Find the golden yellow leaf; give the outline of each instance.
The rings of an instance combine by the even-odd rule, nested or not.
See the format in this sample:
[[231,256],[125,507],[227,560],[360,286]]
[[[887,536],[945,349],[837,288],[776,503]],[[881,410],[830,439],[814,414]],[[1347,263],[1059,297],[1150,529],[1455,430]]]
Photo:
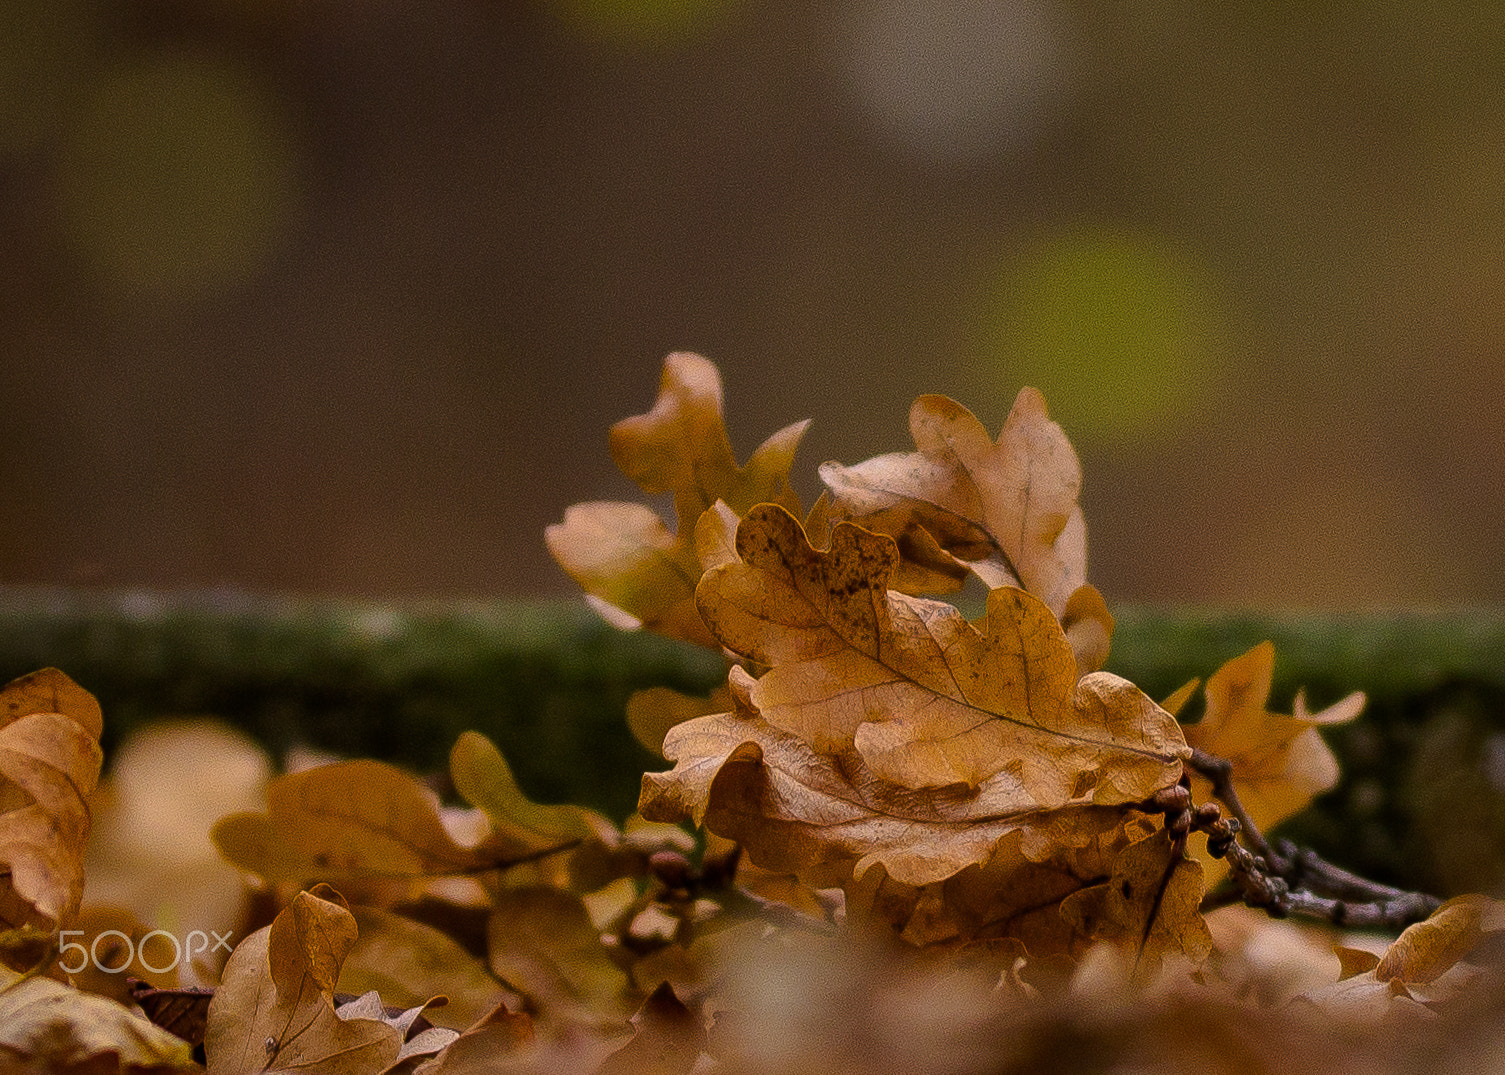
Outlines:
[[821,754],[854,750],[879,778],[910,788],[977,785],[1003,773],[1013,782],[1015,809],[1051,808],[1079,798],[1105,804],[1137,801],[1178,780],[1188,749],[1174,720],[1128,681],[1101,671],[1081,678],[1059,623],[1043,603],[1021,589],[1003,588],[990,593],[987,621],[979,631],[951,605],[888,591],[898,552],[891,539],[844,523],[833,528],[829,551],[813,550],[795,518],[775,505],[761,505],[748,512],[737,532],[740,562],[708,571],[696,593],[703,617],[723,646],[771,669],[749,689],[751,703],[771,725],[797,735]]
[[209,1006],[204,1045],[209,1075],[246,1075],[269,1071],[317,1072],[321,1075],[377,1075],[396,1059],[402,1046],[402,1033],[382,1019],[339,1016],[332,995],[344,959],[357,938],[357,924],[339,894],[324,884],[299,893],[271,924],[241,941],[227,963],[222,982]]
[[56,669],[46,669],[13,681],[0,691],[0,861],[6,869],[0,880],[0,929],[28,925],[53,930],[77,911],[84,891],[83,857],[90,826],[87,798],[97,782],[103,758],[98,741],[102,725],[99,707],[93,697]]
[[599,812],[575,805],[542,805],[530,801],[518,786],[507,763],[497,747],[478,732],[463,732],[451,750],[450,773],[457,792],[468,802],[485,812],[492,830],[476,849],[477,855],[499,863],[527,863],[517,867],[517,877],[530,876],[542,882],[583,890],[597,888],[613,879],[611,856],[621,844],[621,832]]
[[675,352],[666,359],[658,398],[649,413],[619,421],[611,431],[611,452],[620,469],[650,494],[673,493],[678,527],[673,533],[647,506],[614,502],[593,502],[569,507],[563,522],[549,527],[545,537],[551,554],[592,599],[596,609],[617,626],[644,628],[704,645],[714,645],[695,612],[693,592],[702,570],[696,548],[696,522],[720,500],[736,515],[765,500],[797,509],[797,500],[787,481],[794,454],[807,423],[795,423],[774,434],[758,448],[745,467],[737,465],[723,423],[721,377],[713,364],[699,355]]
[[436,996],[446,996],[449,1002],[428,1016],[435,1024],[465,1029],[481,1019],[509,995],[481,961],[443,931],[395,913],[371,907],[357,907],[352,909],[360,933],[342,965],[338,986],[342,993],[360,994],[375,990],[388,1005],[417,1006]]
[[[1306,807],[1314,796],[1333,787],[1339,776],[1337,761],[1316,728],[1353,719],[1364,705],[1364,695],[1357,691],[1318,713],[1308,714],[1299,695],[1293,717],[1267,711],[1275,657],[1273,645],[1265,641],[1239,657],[1230,660],[1206,681],[1206,713],[1200,722],[1184,727],[1187,743],[1231,762],[1234,788],[1250,816],[1263,832]],[[1210,782],[1193,773],[1192,790],[1195,802],[1212,799]]]
[[[833,495],[832,515],[899,538],[907,559],[959,584],[960,575],[971,570],[991,589],[1016,585],[1036,595],[1066,625],[1082,672],[1102,667],[1114,623],[1100,597],[1086,582],[1086,529],[1077,500],[1081,482],[1080,464],[1064,433],[1048,416],[1042,395],[1028,387],[1020,392],[996,442],[969,409],[943,396],[919,396],[910,410],[910,427],[918,452],[885,454],[850,467],[826,462],[819,473]],[[916,540],[915,531],[923,531],[932,541]]]

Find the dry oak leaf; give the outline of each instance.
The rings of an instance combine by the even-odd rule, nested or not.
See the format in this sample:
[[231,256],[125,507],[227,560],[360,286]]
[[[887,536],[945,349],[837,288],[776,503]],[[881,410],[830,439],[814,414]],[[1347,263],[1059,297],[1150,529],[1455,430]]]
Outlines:
[[455,789],[465,800],[485,813],[492,829],[477,849],[490,861],[513,865],[512,883],[531,881],[582,890],[596,889],[617,877],[615,853],[622,844],[622,835],[615,825],[598,812],[572,804],[548,805],[534,803],[521,791],[503,755],[490,740],[475,731],[461,733],[450,753],[450,773]]
[[923,395],[911,405],[910,428],[918,451],[885,454],[850,467],[828,462],[820,467],[820,475],[833,494],[832,515],[896,537],[909,560],[932,569],[938,589],[955,589],[969,570],[991,589],[1015,585],[1039,597],[1064,625],[1083,672],[1100,668],[1106,659],[1114,623],[1099,593],[1086,582],[1086,527],[1078,501],[1081,479],[1080,462],[1060,426],[1049,419],[1043,396],[1033,388],[1022,388],[996,441],[969,410],[945,396]]
[[1080,805],[1064,810],[1041,810],[1013,773],[1003,769],[974,788],[960,784],[918,789],[901,786],[876,775],[857,752],[823,753],[798,736],[770,725],[749,699],[758,684],[739,667],[729,675],[734,711],[686,721],[669,732],[664,751],[677,765],[668,773],[644,774],[639,809],[645,818],[664,821],[691,820],[722,837],[739,842],[752,862],[769,870],[794,874],[814,888],[850,887],[874,866],[882,866],[887,876],[907,886],[922,886],[946,879],[973,864],[989,861],[1003,836],[1020,831],[1020,855],[1048,859],[1058,848],[1085,844],[1123,823],[1123,808]]
[[1174,958],[1184,966],[1199,967],[1212,950],[1212,937],[1199,909],[1205,890],[1201,864],[1185,856],[1183,846],[1162,829],[1138,841],[1116,857],[1109,880],[1068,896],[1062,903],[1061,916],[1076,926],[1085,941],[1110,943],[1132,958],[1132,977],[1142,980],[1157,976],[1166,958]]
[[[724,647],[770,669],[749,690],[750,703],[769,724],[798,736],[819,753],[835,755],[855,750],[876,777],[907,788],[935,788],[958,783],[973,787],[1004,773],[1013,784],[1013,810],[1056,808],[1076,799],[1105,804],[1136,802],[1177,781],[1188,749],[1176,721],[1131,683],[1100,671],[1079,678],[1073,653],[1056,618],[1039,599],[1018,588],[992,590],[985,623],[975,628],[951,604],[904,595],[887,587],[900,555],[892,539],[845,522],[833,527],[828,551],[812,549],[797,519],[778,506],[765,504],[749,510],[736,534],[740,562],[710,570],[696,591],[704,621]],[[682,745],[673,756],[687,759]]]
[[96,700],[59,670],[48,668],[17,679],[0,689],[0,864],[0,929],[29,925],[53,930],[77,911],[84,891],[83,855],[91,823],[86,799],[97,783],[103,756],[98,742],[103,720]]
[[506,1068],[507,1061],[528,1050],[534,1043],[533,1020],[527,1013],[511,1013],[505,1004],[498,1004],[441,1051],[434,1059],[424,1062],[414,1069],[414,1075],[490,1075]]
[[268,813],[235,813],[222,818],[210,832],[217,848],[235,866],[273,882],[335,881],[360,889],[404,891],[410,886],[434,877],[474,873],[506,864],[484,848],[462,846],[443,825],[437,796],[413,777],[392,766],[372,760],[362,759],[330,764],[276,778],[267,786]]
[[940,881],[918,886],[895,881],[881,866],[867,872],[847,890],[847,920],[879,921],[915,946],[974,947],[1012,939],[1036,957],[1071,956],[1094,938],[1061,914],[1064,899],[1110,880],[1116,859],[1128,846],[1155,830],[1148,816],[1119,808],[1079,807],[1055,811],[1001,837],[988,858]]
[[153,1024],[115,1000],[78,991],[46,977],[25,977],[0,967],[0,1071],[45,1072],[82,1069],[91,1072],[193,1072],[202,1070],[193,1060],[190,1044]]
[[1505,930],[1505,903],[1484,895],[1470,894],[1447,900],[1427,919],[1408,927],[1379,958],[1356,949],[1339,948],[1344,976],[1337,984],[1306,992],[1299,999],[1309,1002],[1323,1015],[1340,1021],[1379,1024],[1382,1020],[1415,1016],[1428,1017],[1455,1001],[1475,999],[1488,993],[1478,985],[1484,971],[1468,962],[1488,936]]
[[594,1075],[690,1075],[707,1044],[706,1035],[701,1019],[682,1002],[668,983],[660,983],[646,999],[630,1021],[635,1032],[627,1043],[610,1055],[596,1071]]
[[357,938],[357,925],[340,894],[323,884],[298,894],[270,925],[245,938],[232,953],[208,1012],[204,1044],[209,1075],[249,1075],[262,1072],[305,1072],[320,1075],[378,1075],[396,1060],[402,1048],[402,1031],[382,1019],[340,1015],[332,998],[343,961]]
[[535,1017],[557,1031],[564,1024],[592,1026],[599,1029],[618,1026],[630,1014],[628,974],[613,961],[580,896],[557,888],[541,885],[506,888],[497,893],[488,925],[488,946],[491,969],[507,984],[528,999]]
[[[1206,710],[1202,720],[1183,729],[1188,744],[1232,763],[1233,786],[1244,808],[1263,832],[1305,808],[1315,796],[1333,787],[1339,776],[1338,763],[1316,729],[1352,720],[1364,706],[1365,694],[1357,691],[1317,713],[1307,713],[1302,695],[1297,694],[1292,717],[1267,711],[1276,653],[1268,640],[1224,664],[1205,684]],[[1212,800],[1211,782],[1193,772],[1192,791],[1195,802]]]
[[789,425],[766,440],[743,467],[736,463],[723,421],[721,377],[714,364],[699,355],[681,352],[667,356],[657,399],[650,412],[618,422],[610,432],[611,452],[619,468],[649,494],[673,493],[678,527],[672,533],[652,509],[637,503],[591,502],[568,507],[563,522],[546,528],[546,542],[553,557],[585,591],[597,611],[616,627],[643,628],[705,646],[715,646],[695,612],[693,592],[702,572],[694,537],[696,521],[720,499],[736,514],[764,500],[798,507],[787,478],[795,451],[808,422]]

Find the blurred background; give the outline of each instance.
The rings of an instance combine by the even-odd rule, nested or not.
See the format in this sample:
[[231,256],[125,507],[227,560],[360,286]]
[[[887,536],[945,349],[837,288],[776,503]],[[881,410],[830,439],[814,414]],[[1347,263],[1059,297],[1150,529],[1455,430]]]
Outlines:
[[666,352],[697,349],[722,366],[731,436],[740,459],[786,422],[814,418],[795,470],[799,489],[813,496],[817,464],[909,448],[906,408],[919,392],[952,394],[996,431],[1021,384],[1039,386],[1081,453],[1094,582],[1114,601],[1351,608],[1505,601],[1505,406],[1505,6],[1470,4],[987,0],[0,0],[0,582],[243,589],[361,596],[530,597],[574,592],[544,551],[542,530],[576,500],[637,498],[608,459],[607,426],[650,405]]

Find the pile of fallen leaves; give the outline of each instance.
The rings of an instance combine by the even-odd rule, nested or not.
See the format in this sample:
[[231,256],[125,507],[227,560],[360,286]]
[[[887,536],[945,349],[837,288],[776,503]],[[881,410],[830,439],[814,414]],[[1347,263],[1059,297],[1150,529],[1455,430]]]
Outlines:
[[[644,776],[638,814],[620,824],[585,808],[530,802],[489,740],[467,732],[437,779],[369,760],[295,760],[277,777],[257,748],[212,725],[175,726],[126,748],[99,789],[101,710],[89,694],[55,669],[23,677],[0,695],[0,1070],[60,1072],[579,1073],[1101,1071],[1490,1069],[1504,1041],[1497,947],[1505,906],[1482,894],[1439,900],[1374,884],[1266,833],[1338,779],[1319,728],[1359,714],[1358,693],[1320,711],[1270,712],[1273,648],[1263,644],[1159,702],[1104,667],[1115,622],[1088,580],[1078,458],[1036,391],[1023,390],[996,439],[960,404],[924,395],[909,415],[915,450],[819,469],[827,491],[806,513],[787,480],[804,424],[782,429],[739,466],[723,428],[720,376],[702,357],[671,355],[655,407],[611,430],[616,463],[650,495],[673,495],[676,529],[642,503],[577,504],[546,535],[550,549],[605,618],[724,653],[727,685],[706,699],[657,688],[634,695],[625,718],[673,767]],[[952,600],[969,584],[987,592],[985,613],[970,620]],[[169,773],[178,798],[159,803],[144,772]]]

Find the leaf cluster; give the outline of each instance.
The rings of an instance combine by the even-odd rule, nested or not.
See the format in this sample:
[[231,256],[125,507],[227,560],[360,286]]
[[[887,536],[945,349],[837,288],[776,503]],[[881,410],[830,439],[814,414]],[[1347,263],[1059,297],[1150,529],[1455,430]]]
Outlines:
[[[806,510],[788,481],[804,423],[785,427],[739,465],[724,430],[720,375],[703,357],[669,357],[654,407],[612,428],[612,455],[647,494],[673,497],[673,526],[642,503],[575,504],[547,534],[549,549],[608,621],[713,649],[726,659],[726,684],[706,699],[657,688],[634,695],[625,718],[668,768],[644,775],[638,814],[620,823],[582,807],[531,802],[495,745],[472,731],[454,743],[446,773],[427,779],[376,760],[328,760],[254,784],[259,808],[230,810],[212,825],[218,871],[235,873],[245,897],[227,926],[234,950],[167,969],[134,912],[87,899],[84,866],[100,770],[100,707],[62,672],[40,671],[0,691],[0,1070],[447,1075],[502,1071],[628,1073],[1180,1069],[1318,1071],[1335,1054],[1374,1071],[1441,1057],[1464,1066],[1500,1044],[1488,1018],[1505,996],[1494,953],[1505,910],[1483,894],[1439,901],[1374,885],[1266,834],[1338,779],[1320,729],[1358,716],[1360,693],[1314,714],[1298,694],[1289,715],[1269,709],[1274,649],[1265,643],[1158,702],[1104,668],[1115,622],[1088,575],[1079,460],[1037,392],[1023,390],[996,438],[959,403],[922,395],[909,414],[914,449],[819,469],[826,492]],[[112,967],[68,968],[63,939],[79,935],[93,954],[110,935],[133,945]],[[983,615],[970,619],[951,599],[970,581],[988,591]],[[1200,690],[1201,720],[1176,719]],[[1400,933],[1376,942],[1354,926]]]

